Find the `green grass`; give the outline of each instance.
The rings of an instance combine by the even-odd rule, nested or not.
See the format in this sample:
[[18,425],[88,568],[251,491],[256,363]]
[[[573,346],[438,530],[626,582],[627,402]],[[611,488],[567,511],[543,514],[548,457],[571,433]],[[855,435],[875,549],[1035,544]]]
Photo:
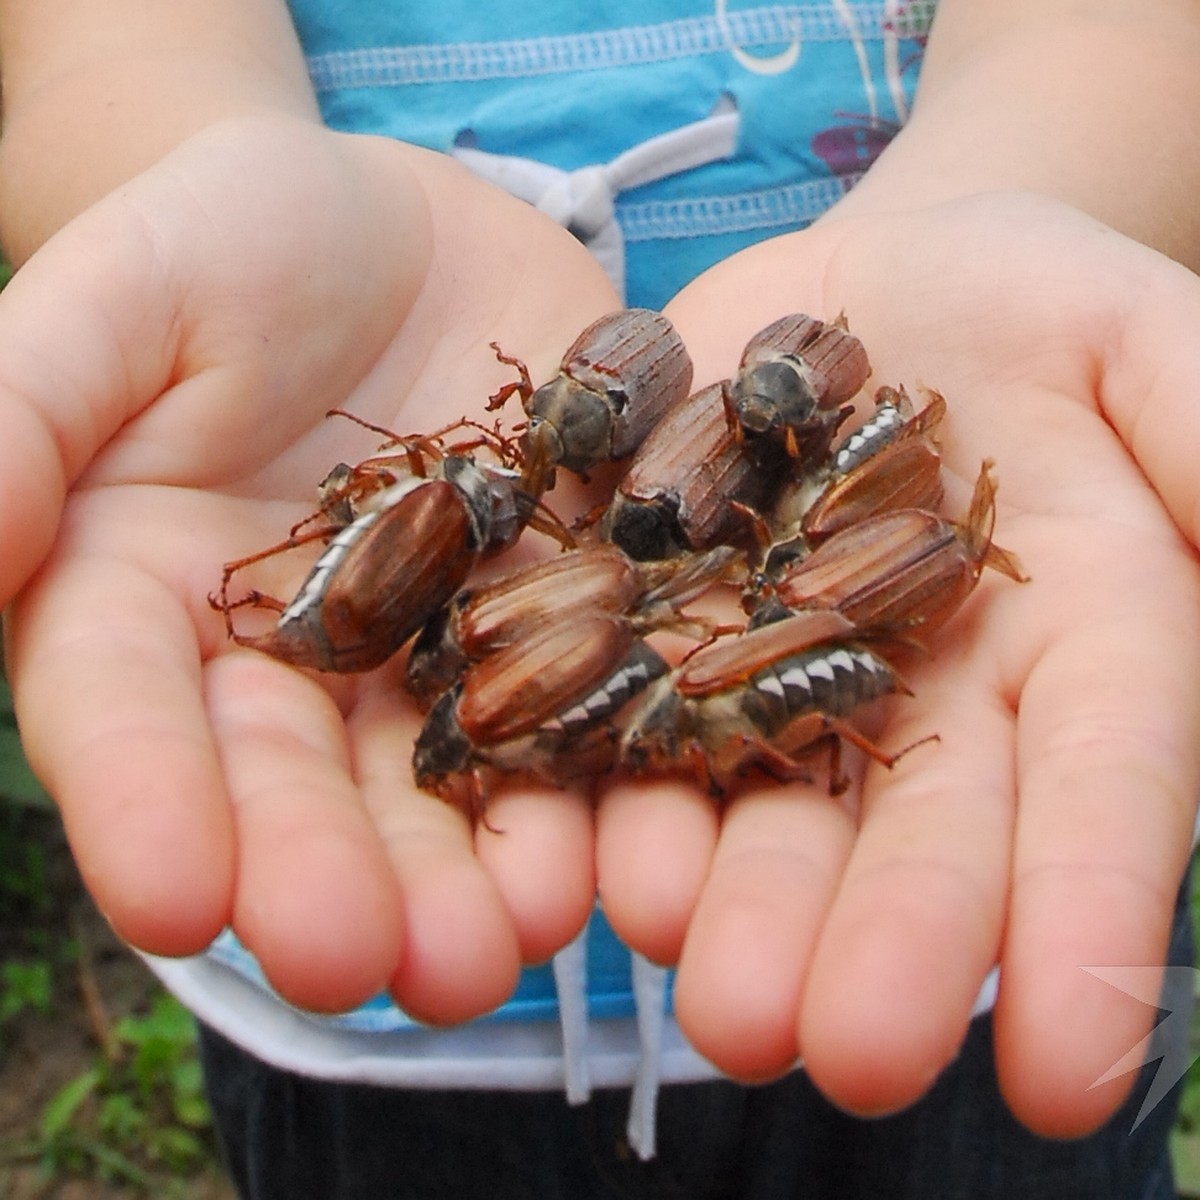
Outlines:
[[0,675],[0,1064],[6,1052],[36,1054],[37,1036],[53,1047],[57,1083],[43,1090],[31,1089],[26,1111],[14,1117],[11,1103],[0,1144],[0,1196],[7,1195],[8,1182],[20,1173],[27,1195],[54,1195],[60,1181],[92,1180],[127,1196],[190,1197],[193,1182],[219,1175],[211,1117],[204,1097],[194,1021],[189,1013],[117,946],[118,971],[137,970],[136,1008],[123,1010],[130,996],[105,997],[106,973],[113,970],[112,953],[100,962],[80,940],[80,908],[88,903],[67,849],[57,815],[23,759],[6,684]]

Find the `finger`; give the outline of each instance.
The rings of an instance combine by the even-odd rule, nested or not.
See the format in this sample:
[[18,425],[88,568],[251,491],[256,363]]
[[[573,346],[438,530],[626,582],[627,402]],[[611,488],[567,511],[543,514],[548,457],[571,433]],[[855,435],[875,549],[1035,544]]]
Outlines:
[[355,749],[356,771],[368,809],[400,891],[405,924],[403,950],[388,984],[398,1003],[417,1018],[441,1025],[465,1020],[490,1010],[505,1000],[516,984],[522,954],[513,918],[495,884],[476,858],[470,824],[463,814],[441,800],[416,790],[412,782],[411,756],[418,718],[398,688],[374,685],[365,691],[348,722]]
[[902,746],[936,731],[938,742],[914,747],[890,771],[872,766],[866,779],[860,832],[818,942],[800,1014],[799,1047],[812,1081],[839,1106],[867,1115],[895,1111],[918,1099],[957,1052],[983,979],[996,960],[1004,917],[1013,813],[1013,716],[1001,699],[962,665],[956,673],[941,661],[935,668],[911,675],[916,696],[899,707],[885,734],[888,746]]
[[234,880],[233,830],[217,754],[208,732],[195,634],[186,610],[161,582],[121,560],[76,559],[51,565],[10,610],[8,661],[24,744],[30,762],[60,806],[76,859],[89,890],[120,935],[144,950],[169,956],[202,950],[227,922],[232,909]]
[[[1101,346],[1104,367],[1100,390],[1100,407],[1193,547],[1200,544],[1200,499],[1197,494],[1193,449],[1200,432],[1194,396],[1200,353],[1194,333],[1200,318],[1200,282],[1193,273],[1139,246],[1121,246],[1125,255],[1141,262],[1121,262],[1122,275],[1114,283],[1114,294],[1126,298],[1127,310],[1122,312],[1121,336],[1108,338]],[[1141,286],[1131,292],[1126,281],[1138,277]]]
[[671,965],[679,960],[685,935],[709,869],[720,826],[718,806],[696,789],[675,783],[625,781],[606,790],[600,802],[597,818],[596,868],[600,901],[613,928],[626,944],[654,962]]
[[[124,227],[113,227],[104,239],[71,236],[47,245],[0,293],[0,546],[0,599],[7,601],[49,551],[67,490],[118,426],[136,391],[148,397],[167,382],[173,337],[163,295],[153,295],[149,312],[133,299],[123,284],[142,270],[149,282],[159,278],[150,268],[148,248]],[[136,344],[138,352],[126,358],[122,350]],[[97,289],[111,293],[109,300],[98,299]],[[103,270],[101,257],[113,270]]]
[[486,822],[476,829],[475,844],[479,860],[494,881],[515,924],[524,963],[544,962],[579,934],[591,912],[596,892],[593,818],[589,799],[580,793],[542,786],[517,783],[498,792],[487,804]]
[[14,277],[0,296],[0,381],[4,389],[35,410],[54,435],[66,477],[73,480],[129,413],[159,393],[167,383],[178,342],[175,302],[147,229],[129,208],[110,200],[102,210],[94,210],[42,247]]
[[[1036,1131],[1069,1136],[1090,1130],[1112,1112],[1132,1081],[1128,1076],[1097,1088],[1091,1086],[1148,1032],[1154,1012],[1085,972],[1088,966],[1161,964],[1165,957],[1176,890],[1189,853],[1198,784],[1195,750],[1200,727],[1193,668],[1198,657],[1194,587],[1177,608],[1149,606],[1142,613],[1152,637],[1127,621],[1084,625],[1058,643],[1038,662],[1022,692],[1019,722],[1019,817],[1016,834],[1009,920],[1004,943],[995,1029],[1000,1081],[1012,1110]],[[1169,564],[1146,562],[1147,578],[1166,584]]]
[[687,934],[677,972],[675,1005],[680,1024],[698,1051],[736,1079],[759,1080],[782,1074],[794,1064],[798,1053],[797,1016],[811,955],[853,840],[853,824],[845,808],[816,786],[795,785],[757,789],[737,798],[726,812],[715,854]]
[[237,831],[237,890],[231,923],[279,993],[298,1006],[318,1011],[343,1011],[385,989],[402,952],[401,900],[392,870],[352,778],[342,716],[324,689],[300,673],[256,653],[233,653],[214,660],[207,669],[208,710],[220,752]]

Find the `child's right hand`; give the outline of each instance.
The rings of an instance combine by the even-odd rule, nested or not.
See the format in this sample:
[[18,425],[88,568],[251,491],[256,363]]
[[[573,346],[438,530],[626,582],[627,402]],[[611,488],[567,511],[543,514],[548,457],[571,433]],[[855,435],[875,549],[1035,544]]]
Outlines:
[[589,912],[594,892],[590,811],[580,798],[513,797],[503,804],[504,839],[488,835],[482,866],[465,819],[412,785],[409,758],[416,717],[387,676],[317,679],[233,646],[207,600],[225,561],[273,544],[314,505],[316,484],[337,460],[367,457],[377,439],[324,414],[337,405],[402,433],[432,429],[464,414],[482,417],[487,397],[510,377],[487,346],[494,339],[545,379],[581,328],[620,303],[589,254],[552,222],[438,156],[380,139],[339,135],[303,121],[273,117],[213,126],[67,226],[26,264],[0,299],[0,596],[7,601],[8,665],[28,757],[58,802],[86,883],[117,930],[137,947],[170,955],[194,953],[230,923],[289,1001],[320,1010],[351,1006],[386,986],[419,1018],[455,1021],[495,1006],[513,986],[520,961],[544,958],[571,937]]

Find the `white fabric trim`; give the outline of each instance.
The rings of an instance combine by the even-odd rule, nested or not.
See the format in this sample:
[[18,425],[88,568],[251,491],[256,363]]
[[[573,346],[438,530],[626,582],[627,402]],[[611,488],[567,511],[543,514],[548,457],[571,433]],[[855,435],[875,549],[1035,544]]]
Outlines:
[[[268,1064],[300,1074],[329,1080],[421,1089],[491,1089],[556,1090],[566,1088],[562,1033],[557,1020],[497,1022],[448,1028],[421,1028],[383,1033],[353,1031],[320,1021],[290,1007],[234,971],[202,955],[178,960],[142,955],[149,966],[171,992],[202,1021]],[[643,1055],[636,1022],[628,1019],[596,1019],[588,1023],[587,1070],[592,1088],[633,1087]],[[695,1082],[725,1077],[691,1047],[672,1017],[663,1020],[660,1057],[662,1083]]]

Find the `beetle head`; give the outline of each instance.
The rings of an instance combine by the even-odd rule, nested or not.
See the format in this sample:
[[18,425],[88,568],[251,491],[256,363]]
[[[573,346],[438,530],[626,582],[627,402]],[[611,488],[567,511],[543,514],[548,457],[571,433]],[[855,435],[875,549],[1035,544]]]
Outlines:
[[611,541],[635,561],[650,561],[671,558],[689,546],[679,521],[679,497],[669,492],[649,499],[629,499],[618,492],[606,513],[601,526],[602,535]]
[[471,743],[458,722],[456,710],[461,688],[456,686],[441,695],[430,710],[414,745],[413,772],[418,787],[436,794],[450,776],[465,770],[471,762]]
[[740,373],[733,386],[733,401],[740,423],[748,432],[762,435],[784,427],[800,430],[806,429],[818,419],[819,399],[812,386],[809,374],[802,363],[794,359],[778,359],[760,363]]
[[530,442],[534,437],[558,440],[550,460],[576,472],[583,472],[612,457],[614,416],[623,407],[624,399],[621,393],[598,393],[561,373],[535,392],[526,408],[531,423],[525,437]]

